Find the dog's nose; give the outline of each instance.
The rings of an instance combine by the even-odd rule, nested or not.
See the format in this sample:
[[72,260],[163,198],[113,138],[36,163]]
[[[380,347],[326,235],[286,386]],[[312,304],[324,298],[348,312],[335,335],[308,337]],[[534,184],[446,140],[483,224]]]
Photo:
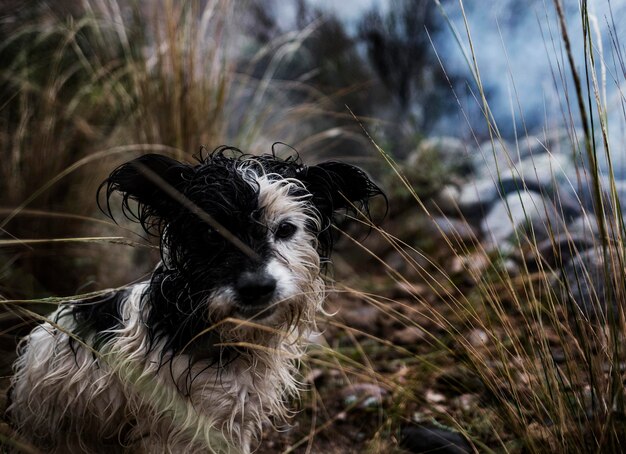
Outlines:
[[235,286],[242,303],[253,305],[261,305],[267,303],[272,297],[276,288],[276,280],[272,277],[265,273],[244,272],[240,276],[237,281]]

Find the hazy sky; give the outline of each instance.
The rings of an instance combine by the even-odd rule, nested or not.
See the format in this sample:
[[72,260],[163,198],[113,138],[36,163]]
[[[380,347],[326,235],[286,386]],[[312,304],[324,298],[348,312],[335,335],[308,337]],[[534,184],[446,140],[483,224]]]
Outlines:
[[349,22],[358,19],[363,12],[369,10],[374,6],[377,6],[381,9],[385,9],[389,1],[379,0],[308,0],[308,3],[314,6],[322,7],[336,12],[338,16]]
[[[563,54],[559,28],[551,1],[539,0],[492,0],[490,8],[484,10],[482,2],[465,2],[465,9],[484,85],[487,87],[490,106],[505,131],[525,117],[525,121],[535,128],[543,126],[550,127],[562,120],[564,87],[559,71],[564,71],[563,80],[570,81],[568,69]],[[605,84],[609,109],[620,109],[623,90],[616,87],[616,80],[623,81],[608,29],[615,24],[620,40],[626,35],[626,0],[589,0],[589,7],[593,36],[596,42],[604,45],[593,49],[606,66]],[[344,21],[349,32],[354,33],[357,22],[366,11],[378,6],[384,13],[389,7],[390,0],[307,0],[310,5],[331,11]],[[459,45],[446,25],[433,38],[435,48],[440,55],[446,70],[458,75],[464,74],[471,79],[469,68]],[[579,72],[584,69],[580,13],[577,1],[568,1],[563,4]],[[463,17],[456,1],[445,2],[447,14],[458,31],[464,48],[469,49],[465,32]],[[278,20],[284,24],[293,24],[295,16],[295,1],[276,1]],[[617,116],[620,120],[618,124],[612,124],[611,132],[620,134],[616,143],[626,143],[626,125],[622,116]]]
[[[356,26],[356,21],[361,17],[363,13],[374,7],[378,7],[382,11],[386,11],[389,4],[389,0],[306,0],[312,6],[333,12],[342,19],[349,29]],[[295,2],[289,1],[277,1],[275,3],[277,10],[277,17],[279,24],[289,27],[294,22],[295,14]]]

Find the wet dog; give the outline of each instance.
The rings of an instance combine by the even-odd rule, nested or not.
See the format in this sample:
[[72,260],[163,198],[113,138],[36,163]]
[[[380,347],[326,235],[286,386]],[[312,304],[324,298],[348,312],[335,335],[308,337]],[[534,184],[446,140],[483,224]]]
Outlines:
[[101,187],[109,216],[114,193],[121,193],[123,213],[159,239],[162,259],[148,281],[60,306],[45,323],[37,327],[21,342],[13,380],[8,415],[19,433],[48,451],[207,452],[233,449],[249,452],[263,425],[287,417],[287,400],[299,392],[296,370],[303,337],[312,327],[324,298],[323,272],[333,245],[332,227],[346,210],[367,210],[369,199],[382,193],[361,169],[343,162],[326,162],[306,167],[295,155],[284,160],[272,155],[252,156],[224,147],[190,165],[156,154],[142,156],[115,169]]

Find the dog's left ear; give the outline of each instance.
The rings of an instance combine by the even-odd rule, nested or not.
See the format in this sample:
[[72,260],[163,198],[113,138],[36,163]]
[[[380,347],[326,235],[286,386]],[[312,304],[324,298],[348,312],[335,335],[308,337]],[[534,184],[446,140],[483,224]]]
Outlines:
[[[147,233],[157,233],[160,228],[166,221],[167,215],[179,204],[175,196],[181,193],[185,184],[193,172],[190,166],[168,157],[156,154],[147,154],[121,165],[115,169],[99,188],[98,193],[105,189],[106,195],[106,210],[101,206],[103,212],[113,218],[110,206],[111,195],[115,192],[119,192],[122,196],[122,211],[129,219],[139,222]],[[136,207],[131,207],[130,200],[136,201]],[[100,196],[97,201],[100,205]]]
[[302,179],[313,197],[313,203],[325,220],[332,221],[333,214],[340,210],[352,211],[362,210],[369,215],[369,200],[376,195],[385,196],[377,185],[373,183],[366,173],[358,167],[345,163],[330,161],[308,167],[305,175]]

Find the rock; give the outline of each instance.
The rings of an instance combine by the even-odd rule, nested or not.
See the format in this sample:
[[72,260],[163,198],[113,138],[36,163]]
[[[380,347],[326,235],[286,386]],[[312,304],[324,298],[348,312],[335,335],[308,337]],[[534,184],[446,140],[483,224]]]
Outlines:
[[458,202],[459,208],[465,217],[469,220],[473,219],[477,217],[482,217],[487,209],[493,204],[498,197],[498,190],[494,181],[490,178],[486,179],[480,179],[469,182],[461,188]]
[[436,379],[436,389],[448,395],[457,395],[470,393],[473,394],[478,394],[484,392],[484,385],[482,379],[474,372],[463,366],[458,366],[443,371]]
[[442,394],[434,391],[430,389],[429,388],[426,392],[425,397],[426,401],[430,403],[438,404],[442,403],[446,401],[446,397]]
[[454,405],[466,412],[470,411],[476,407],[478,403],[478,396],[475,394],[466,393],[459,396],[453,399]]
[[433,201],[436,207],[437,207],[443,212],[449,214],[455,214],[458,210],[461,193],[460,189],[456,185],[450,184],[445,186],[440,190],[438,194],[433,197]]
[[528,264],[532,264],[536,262],[540,259],[546,264],[551,267],[562,267],[574,257],[583,251],[594,246],[594,237],[582,236],[575,233],[563,233],[551,238],[546,239],[537,243],[536,248],[532,248],[524,255],[524,259]]
[[450,239],[453,244],[472,242],[477,242],[478,236],[478,232],[466,221],[450,217],[435,216],[432,219],[433,234]]
[[360,408],[367,408],[381,405],[384,397],[388,393],[385,389],[377,385],[369,383],[358,383],[345,387],[340,393],[346,405],[352,405],[358,402],[357,406]]
[[549,152],[553,154],[557,154],[572,155],[573,150],[577,148],[577,144],[572,144],[572,139],[579,137],[583,137],[583,132],[557,128],[546,130],[542,135],[534,136],[526,136],[519,139],[518,144],[518,148],[521,159],[531,155],[536,156],[540,154]]
[[[404,248],[401,254],[398,250],[391,251],[384,259],[385,263],[392,269],[407,280],[416,280],[421,279],[421,269],[428,267],[429,263],[425,257],[417,251],[410,248]],[[408,237],[399,237],[403,239]],[[404,292],[406,289],[402,289]]]
[[462,187],[459,199],[459,207],[462,213],[469,221],[474,220],[477,216],[481,217],[498,201],[500,201],[510,194],[526,190],[542,194],[553,195],[553,191],[531,180],[527,181],[522,181],[519,177],[512,176],[507,173],[502,175],[498,181],[490,177],[469,182]]
[[471,278],[471,281],[478,282],[484,271],[490,266],[491,262],[488,256],[481,252],[475,252],[468,255],[455,255],[452,259],[450,266],[450,273],[455,274],[462,274]]
[[593,214],[586,211],[583,211],[580,216],[573,220],[568,227],[569,234],[585,238],[590,241],[594,241],[599,233],[599,228],[597,220]]
[[516,234],[532,236],[538,241],[545,239],[556,233],[563,232],[565,228],[564,222],[560,214],[551,202],[543,197],[538,193],[531,191],[522,191],[510,194],[505,199],[495,204],[481,223],[481,228],[486,238],[485,246],[487,250],[501,249],[504,242],[517,243]]
[[[506,141],[500,140],[488,141],[481,144],[474,158],[474,164],[480,169],[479,174],[483,176],[496,176],[498,171],[502,174],[513,168],[525,167],[530,171],[534,167],[544,175],[545,163],[550,162],[554,164],[550,166],[557,173],[563,170],[568,171],[574,167],[573,151],[575,147],[571,144],[569,131],[561,129],[548,132],[541,137],[533,136],[527,136],[519,139],[517,146]],[[533,172],[526,174],[527,177],[531,177]],[[531,164],[534,160],[535,165]],[[526,166],[531,163],[530,167]]]
[[[479,170],[474,180],[461,187],[458,205],[465,216],[476,216],[476,211],[487,210],[499,199],[504,198],[510,194],[525,191],[533,191],[551,199],[565,217],[576,217],[580,212],[580,206],[573,191],[566,191],[561,194],[561,188],[576,180],[576,168],[570,145],[561,147],[556,145],[570,140],[566,130],[553,134],[547,134],[542,141],[532,136],[520,141],[518,149],[506,142],[498,141],[483,143],[473,156],[474,166]],[[555,151],[560,148],[564,151]]]
[[501,179],[505,180],[509,179],[521,181],[531,188],[542,188],[542,191],[553,193],[557,191],[563,185],[576,180],[576,171],[572,157],[562,154],[553,154],[545,153],[540,155],[535,155],[529,156],[518,163],[512,168],[501,170]]
[[[564,269],[564,279],[563,300],[568,303],[570,310],[580,310],[584,316],[594,321],[606,322],[609,309],[617,312],[617,304],[615,300],[616,290],[614,281],[615,277],[608,279],[606,275],[603,250],[598,246],[582,252],[571,259]],[[616,264],[608,262],[608,271],[611,276],[618,274],[617,279],[623,279],[624,272]],[[609,261],[611,256],[615,257],[617,252],[608,250]]]
[[[573,179],[571,184],[563,185],[562,190],[572,196],[580,199],[583,207],[590,212],[593,212],[595,203],[594,183],[592,177],[589,173],[580,172],[580,179]],[[610,198],[611,190],[611,182],[609,177],[605,175],[601,175],[599,180],[601,187],[601,191],[606,202],[605,206],[611,206]],[[617,197],[621,202],[622,206],[626,206],[626,181],[619,179],[614,180]]]
[[509,278],[516,277],[521,275],[521,271],[519,266],[516,261],[511,258],[505,258],[501,263],[501,268],[506,274]]
[[566,191],[559,188],[558,192],[554,193],[550,198],[560,213],[562,213],[562,216],[569,224],[583,213],[584,209],[579,200]]
[[400,281],[395,283],[394,288],[393,297],[413,297],[423,295],[427,293],[428,291],[427,287],[422,284]]
[[412,425],[401,428],[400,447],[412,453],[447,454],[464,454],[473,452],[472,447],[465,437],[458,433],[453,431],[426,425]]
[[422,341],[426,338],[427,334],[424,330],[419,327],[415,326],[408,326],[404,328],[394,332],[391,335],[391,340],[394,344],[399,345],[407,345],[416,344]]
[[342,310],[338,313],[338,318],[342,320],[347,325],[362,331],[369,332],[374,331],[380,316],[380,311],[377,307],[370,305],[361,305],[361,306],[354,308]]
[[476,151],[472,154],[473,165],[477,170],[478,177],[482,179],[488,179],[492,181],[497,181],[498,176],[498,172],[502,172],[517,164],[518,160],[516,153],[514,154],[514,147],[509,143],[503,140],[497,140],[483,142]]
[[470,331],[467,337],[468,342],[474,347],[477,348],[486,345],[489,340],[488,334],[484,330],[477,328]]
[[434,152],[443,166],[450,172],[462,172],[467,174],[473,171],[472,163],[465,143],[458,138],[446,136],[440,136],[425,139],[421,141],[417,149],[407,157],[405,161],[407,166],[413,167],[420,164],[421,158]]

